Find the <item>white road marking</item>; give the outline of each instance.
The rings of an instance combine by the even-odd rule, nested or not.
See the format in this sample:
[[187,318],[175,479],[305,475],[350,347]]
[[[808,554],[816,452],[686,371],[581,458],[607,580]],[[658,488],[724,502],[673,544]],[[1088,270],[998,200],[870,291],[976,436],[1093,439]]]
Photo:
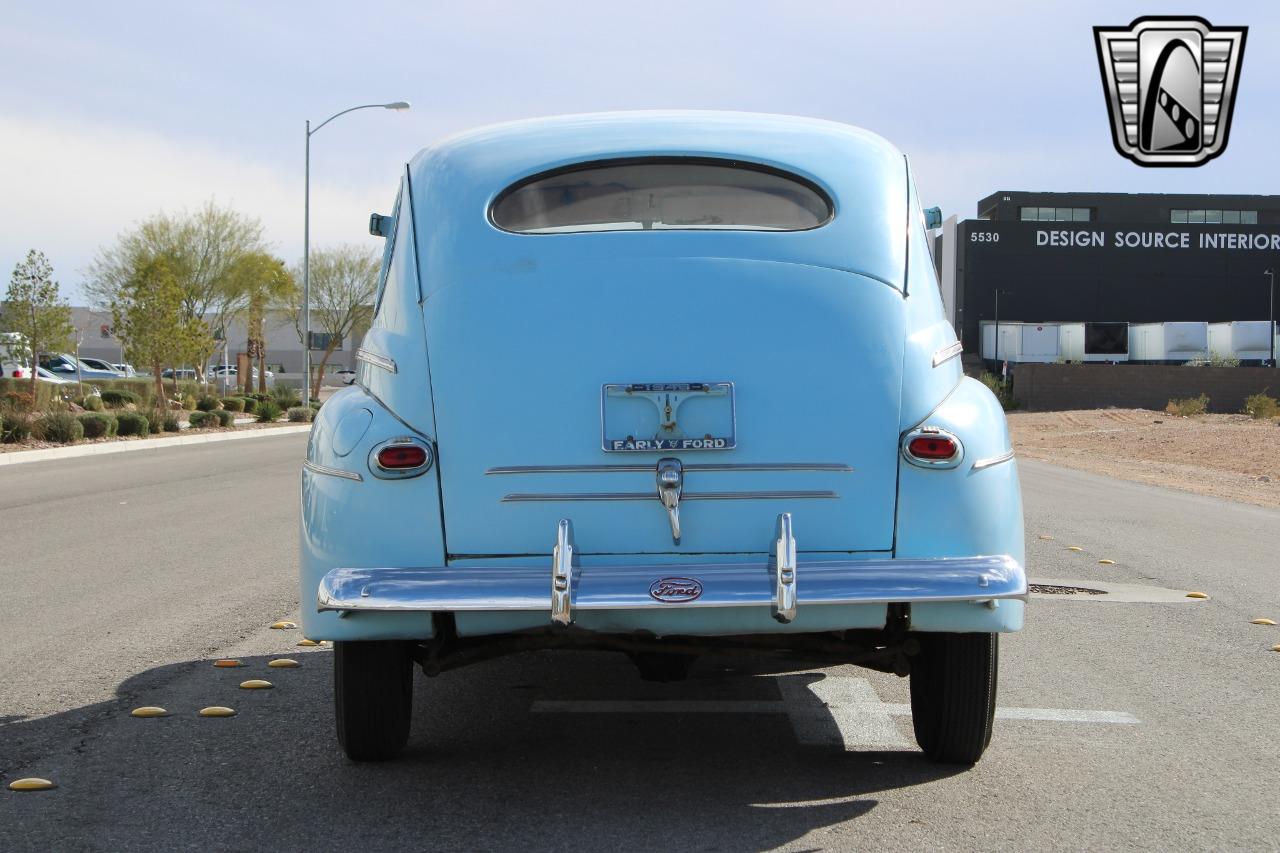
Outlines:
[[[788,714],[799,744],[845,749],[902,749],[910,746],[893,717],[910,717],[910,704],[882,702],[867,678],[829,674],[815,679],[816,673],[777,676],[782,700],[536,700],[530,709],[536,713],[633,714],[637,713]],[[1131,713],[1116,711],[1045,708],[997,708],[996,717],[1003,720],[1097,724],[1134,725],[1142,722]]]

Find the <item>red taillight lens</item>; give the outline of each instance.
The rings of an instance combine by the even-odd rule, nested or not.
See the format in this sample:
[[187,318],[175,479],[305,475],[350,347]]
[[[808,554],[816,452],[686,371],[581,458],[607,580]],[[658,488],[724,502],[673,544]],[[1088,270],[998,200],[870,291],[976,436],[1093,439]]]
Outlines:
[[910,441],[908,445],[908,452],[917,459],[936,461],[948,460],[955,456],[958,450],[958,445],[953,439],[942,436],[918,436]]
[[417,468],[426,464],[429,458],[427,450],[423,446],[411,445],[393,445],[382,448],[377,454],[377,462],[382,468],[392,470],[401,470]]

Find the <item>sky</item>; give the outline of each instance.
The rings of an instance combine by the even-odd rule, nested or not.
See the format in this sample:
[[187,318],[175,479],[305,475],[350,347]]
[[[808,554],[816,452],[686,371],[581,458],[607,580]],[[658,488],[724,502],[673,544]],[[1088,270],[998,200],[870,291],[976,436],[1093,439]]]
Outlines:
[[[912,159],[923,204],[973,218],[977,200],[997,190],[1280,193],[1280,3],[986,2],[664,2],[377,2],[23,2],[0,0],[0,271],[6,274],[32,247],[47,253],[64,293],[79,304],[84,273],[98,249],[155,212],[193,210],[210,199],[260,219],[273,250],[292,264],[302,252],[304,125],[356,104],[409,100],[411,111],[364,110],[344,116],[312,137],[312,249],[339,243],[378,246],[366,229],[370,211],[390,212],[401,168],[417,151],[448,134],[489,123],[536,116],[621,109],[726,109],[806,115],[859,125],[887,137]],[[1128,25],[1136,16],[1198,13],[1216,24],[1250,27],[1228,150],[1199,169],[1149,169],[1132,164],[1113,150],[1091,27]]]

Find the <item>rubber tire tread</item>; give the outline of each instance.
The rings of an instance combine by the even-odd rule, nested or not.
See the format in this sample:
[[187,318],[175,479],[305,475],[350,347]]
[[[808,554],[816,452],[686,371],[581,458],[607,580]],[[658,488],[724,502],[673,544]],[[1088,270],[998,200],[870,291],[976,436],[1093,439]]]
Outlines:
[[913,727],[917,742],[928,758],[941,763],[972,765],[978,761],[991,741],[995,711],[998,675],[998,635],[982,633],[920,635],[921,653],[913,659],[910,684]]
[[397,756],[408,741],[412,714],[413,666],[408,643],[394,641],[336,641],[334,645],[334,701],[338,740],[348,758],[355,761],[383,761]]

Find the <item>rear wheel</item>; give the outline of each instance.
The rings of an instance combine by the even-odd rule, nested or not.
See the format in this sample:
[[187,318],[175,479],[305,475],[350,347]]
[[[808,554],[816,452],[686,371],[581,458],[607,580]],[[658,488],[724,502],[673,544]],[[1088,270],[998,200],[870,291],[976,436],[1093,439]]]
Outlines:
[[991,740],[995,708],[998,662],[998,635],[983,633],[919,635],[922,650],[911,662],[910,688],[913,725],[917,743],[931,760],[945,763],[972,764],[978,761]]
[[412,704],[412,661],[409,643],[392,641],[342,641],[334,643],[334,697],[338,739],[347,756],[355,761],[379,761],[394,757],[406,744],[410,728]]

